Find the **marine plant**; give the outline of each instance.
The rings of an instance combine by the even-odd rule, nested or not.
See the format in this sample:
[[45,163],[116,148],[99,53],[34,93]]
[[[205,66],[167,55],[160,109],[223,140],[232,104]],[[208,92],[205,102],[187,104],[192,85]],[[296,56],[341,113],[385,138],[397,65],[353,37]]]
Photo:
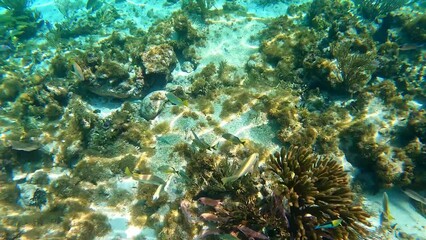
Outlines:
[[[360,236],[365,237],[368,233],[366,226],[371,226],[367,219],[369,216],[362,208],[351,189],[348,177],[339,163],[328,157],[319,157],[308,148],[292,146],[288,149],[283,148],[278,152],[271,156],[268,162],[269,170],[273,174],[268,174],[268,178],[274,183],[271,187],[275,195],[283,201],[279,203],[284,205],[284,210],[281,216],[282,220],[287,223],[287,229],[292,237],[296,239],[323,239],[320,237],[331,237],[333,239],[356,239]],[[326,231],[314,227],[335,219],[342,219],[342,225]]]
[[369,20],[373,20],[378,17],[383,16],[405,5],[410,1],[406,0],[354,0],[355,6],[356,6],[359,13],[365,18]]
[[407,35],[408,39],[413,42],[424,43],[426,40],[426,14],[424,13],[412,19],[411,19],[404,25],[402,29],[403,33]]
[[216,0],[183,0],[181,5],[181,9],[185,12],[189,13],[189,15],[197,15],[201,16],[204,21],[209,15],[209,9],[214,5],[215,1]]
[[32,4],[33,0],[0,0],[0,7],[4,8],[12,12],[14,16],[16,16],[23,15],[26,11],[28,7]]
[[258,5],[264,7],[271,5],[274,5],[280,3],[287,3],[292,1],[286,0],[254,0],[253,2]]
[[8,34],[4,34],[3,38],[8,41],[14,43],[18,39],[22,39],[29,38],[35,35],[39,24],[38,19],[39,21],[40,16],[38,12],[27,9],[31,5],[32,1],[28,0],[0,0],[0,6],[8,10],[0,15],[0,30],[5,33],[8,32]]
[[73,1],[69,0],[54,0],[55,5],[56,7],[63,16],[67,19],[73,19],[78,11],[83,5],[83,0],[77,0]]
[[[361,199],[356,197],[350,186],[348,177],[339,163],[328,157],[320,157],[309,148],[299,147],[282,148],[280,152],[270,155],[270,159],[266,161],[266,166],[238,179],[222,182],[236,169],[242,168],[241,164],[229,163],[225,160],[223,155],[212,154],[191,151],[187,144],[176,146],[175,151],[185,156],[190,162],[186,168],[187,177],[193,180],[187,182],[188,186],[187,198],[198,199],[197,205],[187,200],[181,201],[181,210],[187,222],[192,228],[192,233],[197,232],[199,238],[215,234],[225,235],[233,232],[238,238],[273,239],[356,239],[364,237],[368,234],[367,228],[370,224],[367,219],[369,215],[363,210],[360,204]],[[317,226],[333,220],[338,220],[342,225],[326,229],[322,229]],[[256,152],[256,147],[249,142],[245,144],[252,151]],[[209,199],[211,203],[205,204],[204,199],[215,196],[217,200]],[[267,153],[258,148],[260,159]],[[208,225],[207,230],[201,230],[201,225]],[[245,152],[247,150],[241,149],[239,151]]]
[[348,14],[350,11],[350,1],[326,0],[314,0],[311,4],[308,11],[306,17],[309,25],[315,28],[320,30],[324,30],[337,22],[342,22],[342,24],[346,24],[349,19]]
[[374,64],[375,55],[374,51],[368,50],[364,52],[364,50],[356,52],[352,51],[353,46],[352,42],[348,41],[343,41],[345,42],[336,43],[331,46],[332,54],[337,60],[338,67],[338,71],[335,71],[335,75],[336,81],[330,81],[332,86],[338,89],[341,89],[350,93],[354,93],[364,88],[367,83],[371,78],[372,73],[376,69]]

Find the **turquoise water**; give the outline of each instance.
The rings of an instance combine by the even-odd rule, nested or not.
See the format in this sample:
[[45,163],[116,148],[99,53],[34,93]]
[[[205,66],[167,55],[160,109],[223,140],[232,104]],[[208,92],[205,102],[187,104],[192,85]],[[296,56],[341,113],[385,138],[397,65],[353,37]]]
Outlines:
[[60,0],[48,1],[0,0],[0,129],[0,239],[422,239],[426,239],[425,134],[426,14],[424,1],[385,0],[323,1],[287,1],[283,0],[225,1]]

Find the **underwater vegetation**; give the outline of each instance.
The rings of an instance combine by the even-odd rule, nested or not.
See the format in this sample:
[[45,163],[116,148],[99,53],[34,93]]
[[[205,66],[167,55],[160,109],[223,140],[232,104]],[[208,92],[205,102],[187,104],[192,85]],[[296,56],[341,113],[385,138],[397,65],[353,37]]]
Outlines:
[[32,3],[32,0],[1,0],[0,3],[0,7],[4,8],[12,12],[15,16],[22,15]]
[[340,84],[342,89],[351,93],[361,90],[366,84],[370,80],[372,72],[376,69],[372,63],[373,63],[375,56],[374,52],[366,53],[351,53],[350,51],[352,44],[348,42],[340,42],[332,46],[331,50],[337,61],[337,67],[339,71],[335,73],[336,75],[337,81],[330,84],[333,86],[338,86],[335,88],[339,89]]
[[199,16],[204,20],[209,17],[210,9],[214,4],[216,0],[182,0],[181,3],[181,9],[185,12],[186,12],[190,15],[195,15]]
[[[280,153],[276,153],[270,157],[270,162],[268,162],[270,169],[274,174],[270,176],[273,180],[274,184],[271,189],[278,197],[288,201],[287,204],[289,230],[291,235],[299,239],[321,239],[322,233],[326,236],[329,234],[332,238],[345,239],[355,239],[361,236],[367,236],[368,232],[366,226],[371,226],[367,219],[369,215],[363,211],[361,206],[350,187],[348,177],[339,163],[327,157],[319,157],[312,153],[311,150],[301,147],[291,147],[287,150],[283,148]],[[329,231],[313,231],[318,230],[315,226],[336,219],[342,219],[342,225]]]
[[356,5],[357,9],[361,15],[365,18],[369,20],[373,20],[378,17],[382,17],[387,14],[405,5],[410,1],[406,0],[354,0],[354,4]]
[[[117,231],[110,223],[110,212],[128,219],[128,226],[150,230],[160,239],[237,239],[369,239],[371,231],[378,210],[363,208],[362,192],[376,193],[393,187],[400,188],[418,212],[424,213],[426,121],[426,114],[422,106],[426,98],[424,45],[426,26],[422,5],[400,0],[362,1],[316,0],[289,7],[288,14],[269,19],[247,13],[247,1],[226,1],[222,7],[215,1],[167,1],[163,8],[174,7],[175,11],[167,16],[159,16],[147,5],[136,5],[131,1],[54,1],[64,20],[49,26],[30,5],[31,1],[3,1],[0,6],[6,9],[0,18],[1,39],[0,100],[0,123],[3,132],[0,146],[0,238],[56,239],[83,239],[108,238]],[[225,61],[206,62],[200,50],[212,43],[208,38],[218,24],[237,32],[240,21],[260,31],[247,33],[252,35],[250,42],[230,43],[253,54],[239,65],[231,65],[231,52],[212,40]],[[393,231],[390,199],[384,194],[382,218],[387,231]],[[253,4],[270,10],[287,1],[258,0]],[[129,8],[135,19],[130,19],[122,8]],[[150,23],[141,28],[137,21]],[[271,154],[279,146],[287,146]]]
[[0,3],[0,7],[7,9],[8,10],[0,15],[0,31],[4,33],[0,39],[4,44],[5,42],[10,44],[15,43],[19,40],[27,39],[32,37],[36,35],[37,30],[41,25],[39,13],[28,8],[33,2],[29,0],[2,0]]
[[[180,151],[190,159],[191,167],[186,170],[188,179],[194,179],[189,183],[191,191],[187,192],[186,197],[181,203],[181,210],[188,226],[197,229],[197,238],[202,238],[215,235],[224,236],[230,233],[240,239],[248,239],[252,237],[256,239],[321,239],[325,237],[333,239],[356,239],[367,236],[368,232],[367,228],[371,223],[367,220],[369,216],[361,207],[361,199],[356,197],[350,186],[348,177],[339,163],[328,157],[320,157],[314,153],[309,148],[293,146],[287,149],[283,148],[266,160],[266,166],[237,179],[223,181],[232,173],[233,167],[226,164],[226,160],[219,156],[201,152],[191,153],[179,146]],[[334,220],[340,223],[329,227],[322,225]],[[235,169],[241,168],[251,162],[245,162]],[[199,228],[204,225],[209,226],[203,230]],[[260,155],[252,154],[248,159]],[[205,171],[196,171],[199,167]],[[261,160],[265,153],[260,153]],[[196,204],[192,199],[198,199]],[[250,148],[255,146],[246,146]]]

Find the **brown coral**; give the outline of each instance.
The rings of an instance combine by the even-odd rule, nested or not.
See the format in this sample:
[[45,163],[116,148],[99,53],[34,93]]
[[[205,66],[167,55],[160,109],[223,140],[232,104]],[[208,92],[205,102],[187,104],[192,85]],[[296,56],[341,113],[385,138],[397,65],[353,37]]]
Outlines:
[[143,64],[145,68],[146,74],[163,74],[168,75],[172,69],[176,66],[177,61],[176,56],[173,49],[170,45],[164,44],[160,44],[162,45],[157,45],[149,47],[147,51],[142,54]]
[[[317,157],[310,149],[302,147],[291,147],[287,150],[283,147],[280,153],[276,153],[270,157],[269,166],[269,170],[273,172],[270,177],[274,183],[272,187],[275,193],[283,198],[287,203],[287,211],[290,233],[296,239],[321,239],[322,236],[331,236],[332,239],[357,239],[358,236],[365,236],[369,233],[365,227],[371,225],[366,219],[370,216],[363,211],[361,206],[356,203],[354,194],[349,185],[349,180],[341,165],[327,157]],[[315,226],[335,219],[342,219],[342,225],[338,227],[324,231],[320,229],[315,229]]]

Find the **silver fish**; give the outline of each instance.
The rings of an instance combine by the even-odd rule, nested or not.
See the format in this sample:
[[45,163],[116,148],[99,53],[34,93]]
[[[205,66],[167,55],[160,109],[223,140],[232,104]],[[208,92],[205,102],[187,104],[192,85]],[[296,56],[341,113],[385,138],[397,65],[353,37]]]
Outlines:
[[202,139],[201,139],[197,136],[193,130],[191,130],[192,133],[194,137],[193,143],[199,148],[203,150],[208,150],[215,149],[215,147],[208,144]]
[[227,183],[235,181],[239,178],[245,175],[251,170],[254,165],[258,160],[259,156],[259,154],[255,153],[253,153],[242,165],[238,171],[234,174],[228,177],[226,177],[222,178],[222,180],[223,184],[227,184]]
[[237,137],[236,136],[229,133],[226,133],[222,135],[222,137],[235,144],[244,144],[244,141],[242,141]]
[[12,149],[19,151],[24,151],[29,152],[37,150],[41,148],[43,146],[39,143],[35,142],[26,142],[14,141],[10,141],[10,146],[11,144]]
[[180,106],[188,106],[188,102],[185,100],[183,100],[176,96],[172,93],[170,92],[168,92],[165,94],[167,98],[172,104]]
[[80,81],[84,81],[85,79],[83,71],[81,67],[75,62],[72,63],[73,68],[73,72],[77,77]]
[[404,189],[406,190],[402,190],[406,195],[412,199],[425,205],[426,205],[426,198],[422,196],[418,193],[414,191],[409,189]]

